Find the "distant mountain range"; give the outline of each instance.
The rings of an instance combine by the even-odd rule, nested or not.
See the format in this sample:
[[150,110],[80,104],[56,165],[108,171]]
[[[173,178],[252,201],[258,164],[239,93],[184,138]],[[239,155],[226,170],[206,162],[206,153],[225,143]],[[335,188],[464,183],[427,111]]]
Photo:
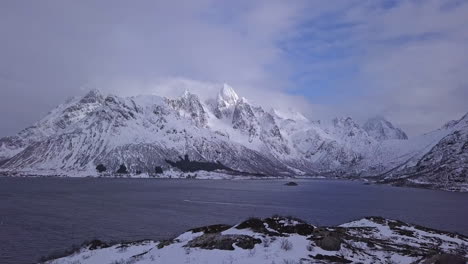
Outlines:
[[225,169],[231,173],[256,175],[291,176],[362,177],[397,184],[421,185],[430,187],[455,190],[466,190],[468,169],[468,115],[448,123],[440,129],[409,139],[405,132],[382,117],[371,118],[362,127],[351,118],[335,118],[330,122],[310,121],[298,112],[282,112],[274,109],[266,110],[241,97],[229,86],[224,84],[213,98],[205,101],[200,100],[198,96],[187,91],[177,98],[172,99],[151,95],[138,96],[125,98],[112,95],[105,96],[95,89],[83,97],[71,99],[55,108],[43,119],[13,136],[0,139],[0,172],[11,175],[45,175],[98,176],[97,165],[102,173],[116,172],[124,166],[124,173],[156,173],[180,170],[174,165],[183,160],[185,168],[190,167],[190,162],[206,168]]

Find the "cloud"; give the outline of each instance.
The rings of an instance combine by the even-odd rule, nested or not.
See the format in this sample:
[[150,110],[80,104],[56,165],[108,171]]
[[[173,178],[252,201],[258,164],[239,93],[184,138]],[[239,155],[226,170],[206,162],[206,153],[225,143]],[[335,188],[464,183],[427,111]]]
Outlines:
[[[3,95],[0,100],[0,110],[10,114],[2,117],[0,135],[11,134],[34,122],[54,105],[62,102],[66,97],[82,93],[81,89],[91,87],[121,94],[143,93],[152,91],[167,79],[174,78],[194,79],[202,82],[227,83],[244,91],[246,97],[264,90],[274,94],[288,84],[287,75],[290,67],[284,59],[285,53],[275,44],[283,35],[294,28],[301,1],[292,4],[281,1],[245,1],[221,2],[212,0],[190,1],[153,1],[145,0],[136,2],[120,1],[68,1],[47,0],[34,2],[2,1],[0,5],[0,34],[3,40],[0,46],[0,83]],[[20,108],[31,115],[16,115],[15,110]]]
[[234,87],[238,93],[256,103],[279,108],[294,107],[313,119],[329,118],[333,116],[352,116],[361,121],[374,114],[384,115],[414,135],[437,127],[447,120],[456,118],[466,111],[468,55],[465,51],[468,40],[467,26],[468,2],[452,0],[364,1],[360,0],[298,1],[267,0],[251,1],[180,0],[174,1],[90,1],[50,0],[27,2],[8,0],[0,2],[0,34],[3,40],[0,44],[0,82],[2,93],[0,100],[0,112],[7,113],[0,118],[0,136],[14,133],[33,122],[67,97],[83,93],[82,89],[93,88],[124,95],[147,93],[175,96],[189,84],[203,96],[215,94],[216,87],[225,82]]
[[[304,40],[298,44],[309,58],[300,64],[307,83],[313,82],[330,86],[326,104],[328,111],[336,114],[352,115],[362,120],[373,114],[381,114],[390,118],[414,135],[439,127],[442,123],[459,117],[468,111],[466,100],[468,96],[468,54],[465,50],[468,43],[468,33],[465,29],[468,25],[468,2],[428,0],[429,1],[395,1],[390,5],[388,1],[379,1],[355,2],[346,6],[337,4],[334,10],[325,17],[311,22],[305,26],[300,35]],[[311,91],[312,102],[316,102],[323,99],[316,95],[324,92],[316,88]]]
[[467,26],[468,4],[464,3],[451,8],[446,8],[447,1],[408,1],[391,9],[378,12],[372,17],[368,27],[357,32],[363,39],[370,43],[369,51],[361,63],[359,77],[363,83],[367,85],[366,92],[371,100],[375,102],[375,109],[397,120],[412,132],[422,132],[440,125],[448,120],[460,117],[468,110],[466,102],[468,95],[468,55],[465,51],[468,44]]

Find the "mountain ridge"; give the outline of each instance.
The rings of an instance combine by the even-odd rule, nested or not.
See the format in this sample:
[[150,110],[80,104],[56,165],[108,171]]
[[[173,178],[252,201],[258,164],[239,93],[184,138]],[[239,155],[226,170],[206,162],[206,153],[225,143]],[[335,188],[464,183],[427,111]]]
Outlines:
[[[97,176],[96,165],[103,164],[111,173],[125,163],[131,173],[141,172],[152,174],[156,166],[166,170],[175,170],[166,160],[176,161],[186,154],[192,161],[207,162],[219,162],[231,170],[260,175],[287,176],[308,176],[359,177],[377,176],[380,180],[398,179],[414,173],[424,163],[421,159],[432,152],[431,157],[441,156],[437,152],[448,151],[445,147],[434,148],[445,137],[459,131],[463,136],[452,136],[459,146],[458,153],[466,154],[466,116],[430,133],[409,139],[404,132],[382,117],[371,119],[361,126],[351,118],[336,118],[329,123],[310,121],[298,112],[283,114],[274,109],[266,111],[260,106],[250,104],[248,100],[238,95],[231,86],[223,83],[218,94],[213,98],[203,101],[195,94],[187,91],[177,98],[166,98],[153,95],[143,95],[130,97],[106,96],[94,89],[82,97],[72,99],[58,106],[36,124],[21,131],[17,135],[0,139],[0,171],[7,173],[29,174],[33,173],[74,175],[78,171]],[[457,171],[453,169],[443,175],[457,173],[456,182],[446,184],[441,188],[450,189],[452,185],[466,186],[466,170]],[[439,164],[451,160],[452,167],[464,161],[453,162],[459,154],[449,159],[438,159]]]

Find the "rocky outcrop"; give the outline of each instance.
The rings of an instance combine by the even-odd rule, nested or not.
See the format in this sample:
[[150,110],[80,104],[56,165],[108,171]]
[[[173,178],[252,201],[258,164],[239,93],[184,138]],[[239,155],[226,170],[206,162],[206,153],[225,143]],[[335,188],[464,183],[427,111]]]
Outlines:
[[194,124],[198,127],[206,127],[208,120],[207,114],[197,95],[193,94],[186,90],[182,95],[182,96],[176,99],[170,100],[172,99],[167,99],[168,104],[175,110],[176,110],[179,116],[184,117],[188,119],[193,121]]
[[216,225],[192,229],[174,239],[159,242],[149,241],[121,244],[110,246],[101,242],[87,245],[72,254],[58,259],[48,261],[49,264],[73,263],[79,260],[81,264],[101,262],[112,263],[117,260],[121,263],[186,263],[188,258],[192,263],[294,263],[397,263],[465,263],[468,259],[468,237],[409,224],[399,221],[386,219],[379,217],[369,217],[335,227],[317,227],[295,218],[275,216],[263,219],[252,218],[234,226]]

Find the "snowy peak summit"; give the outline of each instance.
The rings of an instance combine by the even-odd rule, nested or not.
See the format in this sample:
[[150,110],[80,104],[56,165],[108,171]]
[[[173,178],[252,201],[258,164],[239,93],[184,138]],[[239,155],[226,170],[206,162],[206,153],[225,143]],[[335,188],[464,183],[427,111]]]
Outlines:
[[223,86],[219,92],[218,95],[217,100],[218,98],[218,104],[225,107],[231,106],[236,104],[239,99],[239,97],[232,87],[226,84],[223,84]]
[[95,89],[92,89],[85,95],[81,98],[80,103],[94,103],[101,102],[103,99],[104,98],[102,94],[99,90]]
[[359,127],[359,125],[355,123],[353,119],[350,117],[342,117],[338,118],[334,118],[332,121],[334,126],[337,127]]
[[180,96],[180,97],[187,98],[191,96],[193,94],[187,89],[185,89],[181,95]]
[[408,138],[405,132],[401,129],[396,127],[390,122],[380,115],[375,117],[371,118],[363,125],[363,129],[367,131],[368,134],[379,141],[392,139],[403,140],[407,140]]
[[442,129],[451,129],[457,127],[457,128],[466,127],[468,126],[468,113],[466,113],[463,117],[457,120],[452,120],[443,125]]
[[270,113],[274,116],[278,118],[285,119],[287,119],[295,121],[308,121],[308,119],[303,115],[299,112],[295,111],[294,110],[290,108],[285,111],[283,111],[276,109],[272,108],[270,111]]
[[213,108],[214,115],[219,119],[228,118],[226,119],[231,119],[235,108],[237,104],[242,103],[242,101],[232,87],[224,83],[218,93],[216,101],[214,101]]

